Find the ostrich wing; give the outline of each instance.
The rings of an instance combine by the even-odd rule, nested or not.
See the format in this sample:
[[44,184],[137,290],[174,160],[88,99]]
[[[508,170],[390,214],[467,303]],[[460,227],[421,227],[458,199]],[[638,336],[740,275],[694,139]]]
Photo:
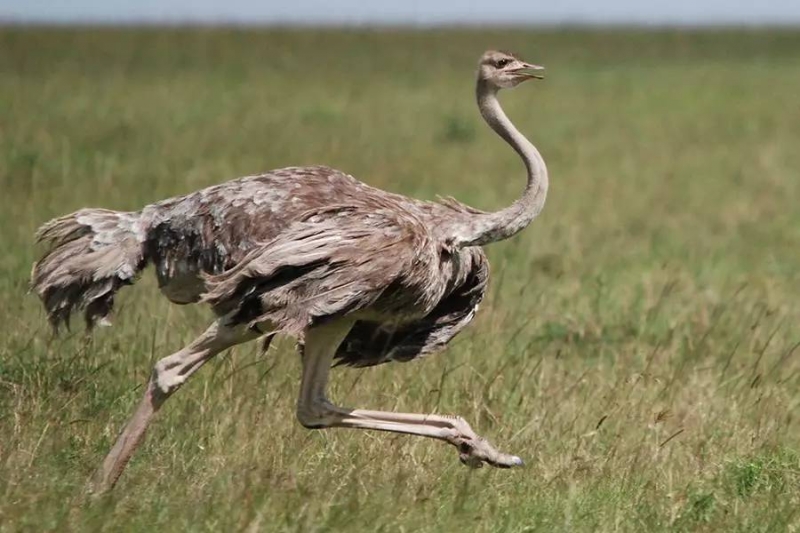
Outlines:
[[484,295],[488,283],[489,263],[480,248],[468,248],[459,252],[458,272],[446,294],[429,314],[418,320],[396,326],[367,321],[358,321],[351,330],[336,353],[337,364],[359,367],[371,366],[393,361],[404,362],[442,350],[473,318]]
[[268,323],[277,330],[301,338],[307,328],[340,316],[369,308],[370,316],[424,315],[434,308],[446,288],[447,280],[439,279],[439,252],[421,218],[424,214],[393,199],[373,199],[360,205],[332,206],[312,211],[286,228],[274,239],[254,249],[236,267],[216,276],[207,276],[204,300],[211,304],[218,315],[227,315],[233,323],[259,324]]

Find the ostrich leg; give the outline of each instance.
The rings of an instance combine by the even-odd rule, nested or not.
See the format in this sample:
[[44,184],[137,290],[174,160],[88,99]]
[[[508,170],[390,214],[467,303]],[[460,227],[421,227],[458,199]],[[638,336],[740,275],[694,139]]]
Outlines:
[[297,407],[297,417],[301,424],[310,429],[337,427],[378,430],[422,436],[442,440],[455,446],[463,463],[473,467],[481,467],[484,462],[493,466],[504,468],[523,465],[523,461],[518,457],[498,452],[488,441],[476,434],[465,420],[456,416],[450,416],[387,412],[337,407],[327,400],[325,392],[330,367],[336,349],[352,326],[352,321],[342,320],[311,329],[306,334],[302,360],[303,367],[301,387]]
[[170,396],[193,374],[205,363],[222,351],[233,346],[256,338],[259,334],[242,327],[231,328],[223,325],[219,319],[201,335],[181,350],[158,361],[154,367],[143,397],[134,413],[120,434],[115,444],[93,477],[90,489],[95,494],[103,493],[113,488],[136,449],[142,441],[153,416]]

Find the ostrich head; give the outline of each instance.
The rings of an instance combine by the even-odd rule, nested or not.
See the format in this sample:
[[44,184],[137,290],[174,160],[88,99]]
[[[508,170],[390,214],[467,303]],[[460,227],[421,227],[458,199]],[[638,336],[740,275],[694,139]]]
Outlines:
[[527,63],[519,59],[512,54],[507,52],[490,50],[484,53],[481,58],[479,64],[478,77],[479,83],[484,83],[495,90],[499,89],[512,88],[524,81],[532,79],[543,79],[542,72],[544,67]]

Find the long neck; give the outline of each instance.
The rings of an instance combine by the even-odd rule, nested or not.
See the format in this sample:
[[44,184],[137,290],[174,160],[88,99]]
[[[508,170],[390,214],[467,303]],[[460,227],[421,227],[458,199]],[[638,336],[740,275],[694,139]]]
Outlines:
[[545,203],[548,186],[548,175],[545,163],[539,152],[512,123],[501,108],[497,98],[497,90],[479,81],[476,89],[477,101],[480,112],[486,123],[519,154],[525,165],[527,172],[527,183],[523,195],[509,206],[497,212],[476,214],[464,225],[458,229],[454,244],[458,247],[479,246],[509,238],[525,228],[541,211]]

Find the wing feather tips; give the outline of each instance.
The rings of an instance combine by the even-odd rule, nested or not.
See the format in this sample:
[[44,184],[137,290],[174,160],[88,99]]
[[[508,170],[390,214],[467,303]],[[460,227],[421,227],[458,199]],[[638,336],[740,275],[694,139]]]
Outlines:
[[449,292],[429,314],[419,320],[400,326],[392,326],[375,322],[361,321],[356,323],[337,351],[335,366],[368,367],[392,361],[405,362],[441,351],[459,333],[472,321],[488,285],[489,266],[485,256],[479,248],[461,250],[462,257],[461,268],[455,277]]
[[274,268],[259,269],[256,257],[252,265],[235,272],[208,277],[206,281],[207,291],[201,300],[211,305],[215,313],[220,316],[227,316],[230,324],[245,324],[252,327],[262,322],[271,322],[281,331],[299,336],[305,328],[309,319],[293,302],[297,299],[292,292],[299,281],[312,275],[315,271],[324,267],[324,262],[319,260],[313,261],[303,265],[280,265]]

